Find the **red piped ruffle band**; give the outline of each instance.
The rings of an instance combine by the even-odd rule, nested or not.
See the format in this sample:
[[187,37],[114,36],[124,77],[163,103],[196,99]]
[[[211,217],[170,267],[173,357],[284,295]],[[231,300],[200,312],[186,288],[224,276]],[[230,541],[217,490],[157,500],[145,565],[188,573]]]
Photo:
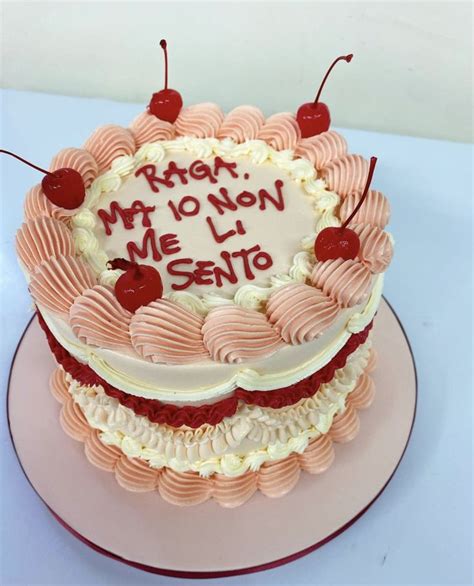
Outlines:
[[239,401],[269,408],[282,408],[296,403],[302,399],[313,396],[322,384],[330,382],[334,376],[335,371],[345,366],[348,356],[366,341],[373,324],[373,321],[362,331],[351,336],[343,347],[326,366],[304,379],[290,386],[270,391],[248,391],[238,388],[234,391],[233,396],[214,403],[198,406],[179,406],[163,403],[157,400],[149,399],[133,396],[113,387],[99,376],[89,366],[79,362],[62,347],[53,335],[39,312],[38,313],[39,323],[45,333],[49,346],[57,361],[74,379],[85,385],[101,385],[106,394],[117,399],[121,404],[133,410],[135,414],[145,416],[152,422],[176,427],[185,426],[195,429],[205,424],[216,425],[225,418],[235,414]]

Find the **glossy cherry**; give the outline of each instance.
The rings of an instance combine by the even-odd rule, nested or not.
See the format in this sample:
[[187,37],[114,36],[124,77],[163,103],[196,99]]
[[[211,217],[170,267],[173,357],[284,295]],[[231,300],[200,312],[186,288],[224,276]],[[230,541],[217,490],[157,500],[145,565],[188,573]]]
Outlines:
[[299,107],[296,115],[296,119],[300,129],[302,137],[306,138],[326,132],[330,127],[330,113],[327,105],[319,101],[322,90],[332,70],[337,63],[342,60],[349,62],[353,59],[353,53],[345,56],[341,56],[335,59],[327,71],[325,76],[322,81],[314,102],[306,103]]
[[153,94],[148,107],[150,113],[162,120],[172,123],[174,123],[179,114],[183,105],[181,94],[175,90],[168,88],[168,64],[167,45],[166,40],[162,39],[160,45],[164,51],[165,65],[165,86],[163,90]]
[[117,258],[107,264],[113,269],[120,269],[125,271],[118,279],[115,284],[115,295],[120,304],[127,310],[133,313],[140,307],[148,304],[162,297],[163,291],[163,283],[159,272],[153,267],[148,265],[140,264],[125,259]]
[[9,151],[1,149],[0,153],[8,155],[45,174],[45,176],[42,181],[42,188],[45,195],[54,205],[67,209],[74,209],[80,206],[83,202],[85,198],[85,186],[81,175],[75,170],[71,168],[63,168],[53,171],[48,171]]
[[347,227],[359,210],[367,196],[375,169],[377,158],[371,156],[367,180],[361,197],[358,203],[350,215],[340,227],[329,227],[322,230],[317,236],[314,249],[317,260],[322,261],[331,260],[339,258],[346,260],[356,258],[360,249],[360,240],[356,232]]

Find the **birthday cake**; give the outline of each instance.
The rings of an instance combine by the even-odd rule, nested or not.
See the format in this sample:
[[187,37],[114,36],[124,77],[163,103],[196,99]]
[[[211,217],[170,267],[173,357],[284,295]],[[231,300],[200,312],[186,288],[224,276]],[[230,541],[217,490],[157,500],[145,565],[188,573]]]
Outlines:
[[344,137],[329,128],[329,112],[319,100],[301,107],[297,114],[281,113],[267,117],[255,106],[240,106],[226,114],[213,102],[183,107],[180,95],[166,86],[128,128],[108,124],[95,130],[82,148],[65,148],[55,156],[41,183],[31,189],[25,199],[25,221],[16,235],[17,252],[50,347],[59,365],[51,377],[51,391],[61,404],[59,420],[66,433],[84,444],[85,456],[97,467],[114,474],[121,487],[135,492],[156,491],[170,503],[188,506],[213,498],[227,508],[243,504],[258,490],[270,497],[282,496],[294,487],[302,473],[320,474],[329,468],[335,456],[333,443],[351,441],[359,430],[358,410],[369,407],[376,391],[370,373],[376,363],[370,333],[382,294],[383,274],[392,257],[392,238],[384,229],[390,214],[387,198],[370,187],[376,160],[349,153]]

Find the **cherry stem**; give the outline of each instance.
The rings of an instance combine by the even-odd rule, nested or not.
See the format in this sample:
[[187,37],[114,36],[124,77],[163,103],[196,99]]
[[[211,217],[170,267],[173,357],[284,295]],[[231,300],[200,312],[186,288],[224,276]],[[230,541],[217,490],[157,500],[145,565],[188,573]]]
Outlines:
[[0,149],[0,153],[2,153],[10,156],[19,160],[29,166],[47,175],[53,175],[53,173],[33,164],[25,159],[14,153],[6,150]]
[[375,169],[377,161],[377,157],[371,157],[370,162],[369,170],[365,186],[361,197],[358,203],[350,215],[341,226],[341,230],[345,229],[357,213],[361,207],[368,194],[370,186]]
[[344,56],[339,56],[339,57],[335,59],[327,71],[325,76],[322,81],[315,99],[314,102],[314,106],[318,103],[321,93],[326,82],[332,70],[337,63],[342,60],[346,61],[348,63],[352,60],[353,56],[353,54],[349,54]]
[[167,43],[165,39],[160,40],[160,45],[163,50],[164,54],[165,64],[165,85],[164,89],[167,90],[168,88],[168,60],[167,47]]
[[124,258],[116,258],[112,260],[111,260],[107,263],[113,270],[118,269],[127,271],[128,269],[138,267],[138,265],[136,262],[130,261]]

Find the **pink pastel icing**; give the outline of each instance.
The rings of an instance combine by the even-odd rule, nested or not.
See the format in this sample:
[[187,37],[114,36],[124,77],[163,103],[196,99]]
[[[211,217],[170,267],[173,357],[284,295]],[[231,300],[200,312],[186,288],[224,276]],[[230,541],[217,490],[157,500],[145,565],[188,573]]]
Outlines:
[[95,466],[100,469],[111,472],[114,470],[119,460],[123,457],[120,449],[116,446],[104,444],[99,438],[99,431],[95,430],[91,430],[91,432],[85,441],[84,448],[87,459]]
[[345,308],[360,304],[368,298],[371,286],[372,278],[370,271],[362,264],[355,260],[345,260],[340,258],[316,263],[312,271],[311,280],[314,286],[321,290],[329,297]]
[[375,395],[375,386],[373,381],[367,374],[363,373],[359,378],[355,388],[348,396],[348,403],[355,409],[359,410],[368,408],[373,402]]
[[115,158],[126,155],[134,155],[136,148],[135,142],[131,131],[120,126],[111,124],[102,126],[96,129],[83,146],[91,154],[98,164],[99,172],[101,173],[108,169]]
[[282,346],[282,341],[276,330],[271,327],[263,314],[234,305],[224,305],[211,310],[206,317],[202,330],[205,346],[213,359],[222,362],[237,363],[270,355]]
[[139,308],[131,320],[130,329],[132,344],[137,353],[153,362],[162,362],[172,364],[182,364],[205,359],[208,355],[203,343],[203,339],[201,331],[203,323],[202,318],[174,302],[164,299],[159,299],[146,306]]
[[81,174],[86,188],[90,186],[94,179],[98,176],[99,170],[97,162],[87,150],[71,147],[59,151],[52,160],[49,169],[51,171],[63,168],[72,168]]
[[289,113],[279,113],[269,117],[264,125],[258,133],[257,138],[265,141],[273,148],[277,150],[294,149],[301,137],[300,129],[293,114]]
[[295,155],[310,160],[318,170],[323,168],[334,159],[338,158],[346,154],[347,150],[347,145],[346,140],[338,133],[331,130],[306,139],[301,139],[298,143],[295,151]]
[[53,217],[53,206],[49,200],[46,197],[43,192],[40,183],[30,189],[26,195],[24,203],[24,211],[26,220],[34,219],[41,216]]
[[267,462],[263,464],[259,471],[258,478],[258,487],[261,492],[268,497],[273,498],[281,497],[291,491],[298,482],[300,474],[300,466],[296,454],[292,454],[284,459],[278,460],[274,462]]
[[349,154],[333,160],[322,169],[322,176],[325,180],[329,189],[337,193],[342,196],[346,196],[352,193],[360,193],[363,191],[367,178],[369,168],[369,164],[362,156]]
[[360,241],[359,257],[372,273],[376,274],[385,271],[391,261],[393,254],[393,247],[389,235],[387,233],[375,226],[356,224],[350,227],[358,234]]
[[202,103],[183,108],[175,122],[175,126],[177,134],[183,136],[190,136],[198,138],[205,138],[216,137],[223,120],[224,120],[224,114],[217,104],[211,103]]
[[179,473],[167,468],[163,470],[160,477],[159,488],[159,492],[163,499],[172,504],[183,506],[197,505],[204,502],[209,499],[212,493],[212,484],[208,479],[202,478],[197,473],[187,472]]
[[79,406],[71,399],[71,400],[64,403],[60,413],[60,422],[62,427],[67,434],[78,441],[85,441],[89,435],[90,431],[90,428]]
[[119,485],[128,490],[134,492],[149,492],[156,489],[158,483],[159,471],[151,468],[145,461],[135,458],[131,459],[124,456],[117,461],[115,468],[115,476]]
[[321,291],[313,287],[303,284],[290,284],[277,289],[270,297],[267,304],[266,312],[268,318],[285,342],[295,345],[310,341],[320,336],[334,321],[338,312],[338,306]]
[[360,428],[360,421],[356,410],[349,403],[343,413],[336,415],[330,429],[329,434],[332,440],[338,443],[345,443],[354,439],[358,433]]
[[[390,206],[388,200],[381,192],[370,190],[362,206],[351,221],[351,225],[354,223],[368,224],[376,226],[381,229],[385,227],[389,220],[390,216]],[[341,205],[339,215],[343,223],[351,214],[359,202],[360,198],[360,194],[350,194],[345,199]]]
[[74,254],[74,246],[72,236],[70,231],[63,223],[49,217],[43,216],[33,220],[29,220],[21,226],[16,235],[16,250],[19,257],[22,262],[26,267],[30,271],[44,260],[62,255],[68,256]]
[[67,314],[76,297],[82,294],[85,290],[93,287],[96,283],[96,279],[87,265],[80,259],[70,256],[58,256],[42,262],[35,270],[31,277],[30,291],[34,299],[52,312]]
[[237,477],[229,477],[219,474],[215,474],[212,478],[213,491],[212,496],[220,505],[226,508],[233,508],[241,505],[251,498],[257,489],[257,479],[258,475],[254,472],[249,471],[242,475]]
[[118,349],[131,346],[129,327],[132,314],[120,305],[111,289],[97,284],[91,289],[86,290],[83,294],[76,298],[69,311],[70,323],[73,331],[83,343],[113,349]]
[[174,126],[168,122],[160,119],[153,115],[145,111],[138,115],[133,121],[130,128],[134,137],[137,148],[139,148],[144,144],[164,140],[170,140],[174,138],[175,132]]
[[241,143],[246,141],[256,139],[259,131],[265,122],[265,117],[259,108],[247,105],[237,107],[227,114],[217,134],[217,138],[232,138],[236,143]]
[[51,393],[54,397],[59,403],[63,404],[70,400],[71,398],[68,391],[68,387],[65,376],[65,372],[61,367],[57,367],[51,374],[49,382]]
[[332,464],[335,458],[335,454],[333,445],[331,439],[325,434],[310,441],[305,451],[297,456],[301,469],[312,474],[320,474],[327,470]]

